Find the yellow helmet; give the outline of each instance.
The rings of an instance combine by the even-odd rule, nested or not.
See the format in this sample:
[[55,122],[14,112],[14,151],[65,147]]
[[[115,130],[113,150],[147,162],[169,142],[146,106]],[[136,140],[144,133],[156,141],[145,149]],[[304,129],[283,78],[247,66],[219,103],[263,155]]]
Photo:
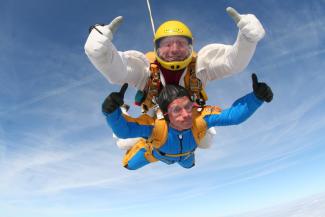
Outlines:
[[[192,43],[193,37],[191,32],[189,28],[183,23],[179,21],[173,20],[165,22],[161,25],[160,25],[156,32],[154,37],[155,51],[156,58],[159,63],[165,68],[173,71],[182,69],[186,67],[191,62],[193,54],[193,50]],[[159,47],[159,43],[162,38],[168,37],[169,36],[183,36],[187,38],[189,42],[190,48],[190,52],[189,56],[185,59],[181,61],[165,61],[161,58],[159,56],[157,51]]]

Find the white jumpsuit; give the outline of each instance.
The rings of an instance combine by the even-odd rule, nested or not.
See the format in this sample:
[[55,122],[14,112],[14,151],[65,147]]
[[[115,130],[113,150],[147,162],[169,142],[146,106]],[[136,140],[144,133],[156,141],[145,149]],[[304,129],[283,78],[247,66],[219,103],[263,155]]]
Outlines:
[[[244,35],[239,31],[236,42],[232,45],[218,44],[210,44],[203,47],[197,54],[196,72],[204,87],[208,81],[218,80],[240,72],[244,70],[250,61],[255,51],[257,42],[248,41]],[[145,54],[138,51],[132,50],[122,52],[117,50],[111,41],[107,40],[105,45],[107,50],[99,55],[98,56],[95,50],[86,44],[85,51],[88,57],[97,70],[102,73],[109,82],[113,84],[120,84],[127,83],[142,91],[150,75],[149,66],[149,62],[146,57]],[[180,78],[180,85],[184,84],[184,80]]]

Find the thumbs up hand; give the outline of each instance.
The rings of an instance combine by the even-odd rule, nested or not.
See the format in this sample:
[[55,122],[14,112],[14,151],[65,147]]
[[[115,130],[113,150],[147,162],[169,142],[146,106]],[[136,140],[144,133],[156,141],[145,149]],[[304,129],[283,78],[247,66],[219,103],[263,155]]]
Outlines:
[[255,73],[252,74],[253,91],[256,97],[261,100],[269,103],[270,102],[272,101],[273,97],[273,93],[271,89],[267,84],[262,82],[258,82],[258,79]]
[[106,25],[98,24],[91,26],[89,30],[90,32],[84,47],[85,49],[86,54],[89,55],[96,57],[103,55],[108,50],[107,45],[112,41],[113,37],[113,35],[116,31],[123,21],[123,17],[121,16],[117,16],[110,24]]
[[113,39],[113,35],[116,31],[119,26],[120,26],[123,21],[123,17],[122,16],[117,16],[113,21],[112,20],[110,24],[106,25],[100,24],[96,24],[90,27],[89,32],[90,30],[90,34],[94,28],[97,32],[105,36],[111,40]]
[[265,35],[265,31],[262,25],[255,15],[251,14],[239,14],[235,9],[231,7],[227,7],[226,11],[232,19],[233,19],[240,31],[245,37],[248,41],[255,43],[262,39]]
[[102,111],[106,113],[111,113],[116,110],[116,109],[124,104],[124,96],[126,91],[128,87],[128,85],[126,82],[121,88],[119,92],[112,92],[105,100],[102,105]]

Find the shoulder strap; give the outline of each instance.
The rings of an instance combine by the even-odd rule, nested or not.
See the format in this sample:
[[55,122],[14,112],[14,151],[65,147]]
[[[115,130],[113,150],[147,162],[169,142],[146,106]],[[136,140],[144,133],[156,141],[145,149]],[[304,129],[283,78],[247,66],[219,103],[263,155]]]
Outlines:
[[154,100],[158,95],[160,91],[161,87],[160,73],[157,63],[156,65],[156,60],[155,53],[152,51],[146,53],[146,56],[150,63],[150,76],[148,80],[144,90],[139,94],[137,95],[141,95],[141,99],[140,100],[136,98],[136,104],[141,105],[144,113],[146,112],[155,105]]
[[167,122],[163,119],[156,119],[154,125],[152,133],[149,139],[148,140],[153,146],[153,147],[158,149],[159,148],[166,142],[168,133],[168,129]]
[[219,107],[215,106],[205,106],[201,111],[197,111],[197,108],[193,108],[195,109],[195,112],[193,112],[193,121],[192,132],[195,140],[198,145],[199,147],[201,143],[201,141],[206,134],[207,129],[207,125],[204,119],[205,116],[207,115],[216,114],[220,114],[221,110]]
[[[142,109],[145,114],[148,110],[156,104],[152,101],[158,96],[161,88],[160,72],[158,66],[156,62],[156,57],[154,51],[146,52],[146,56],[150,63],[150,78],[149,78],[144,91],[140,91],[140,93],[137,93],[135,103],[138,105],[142,104]],[[196,62],[197,56],[196,52],[193,52],[193,56],[191,61],[187,68],[187,70],[184,79],[185,88],[189,91],[193,101],[197,103],[201,106],[204,106],[208,98],[202,84],[201,80],[197,78],[196,73]]]
[[[197,111],[197,108],[194,108],[193,115],[193,124],[192,129],[191,129],[195,140],[198,145],[199,147],[201,142],[201,141],[205,135],[207,130],[207,125],[204,119],[205,115],[218,114],[222,111],[221,110],[220,108],[216,106],[205,106],[201,111]],[[168,127],[167,122],[163,119],[155,119],[153,130],[148,142],[152,144],[154,148],[159,148],[166,142],[168,134]]]
[[150,65],[152,63],[155,63],[156,59],[155,53],[152,51],[150,51],[145,54],[145,55],[149,61]]
[[205,136],[207,130],[207,126],[206,123],[203,118],[201,114],[201,112],[197,111],[197,108],[193,108],[196,110],[193,113],[193,121],[192,132],[197,145],[199,146],[203,137]]
[[154,125],[154,118],[146,114],[144,114],[136,118],[134,118],[130,116],[123,114],[122,114],[126,121],[130,122],[134,122],[139,124],[142,125]]
[[185,74],[184,80],[185,88],[189,90],[192,97],[192,100],[197,103],[201,106],[205,105],[205,103],[208,99],[205,91],[202,85],[202,83],[200,79],[196,77],[196,64],[197,54],[194,52],[192,60],[187,69],[186,76]]

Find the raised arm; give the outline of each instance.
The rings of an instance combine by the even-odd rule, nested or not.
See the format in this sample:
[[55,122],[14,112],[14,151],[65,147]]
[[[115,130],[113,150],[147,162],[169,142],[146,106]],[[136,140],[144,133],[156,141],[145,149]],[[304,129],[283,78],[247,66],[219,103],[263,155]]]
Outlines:
[[204,85],[208,81],[214,80],[218,80],[242,71],[246,68],[250,61],[255,51],[256,46],[259,40],[263,38],[265,34],[265,31],[262,25],[255,15],[251,14],[240,14],[234,9],[228,6],[227,11],[230,17],[234,20],[237,25],[239,29],[236,42],[232,45],[216,44],[210,44],[204,47],[198,52],[197,69],[196,68],[197,75],[202,81]]
[[209,115],[205,117],[208,128],[215,126],[224,126],[240,124],[246,120],[261,106],[263,102],[271,102],[273,98],[273,93],[271,89],[267,84],[262,82],[258,82],[257,76],[254,74],[252,74],[253,92],[235,101],[229,109],[223,110],[220,114],[216,115]]
[[119,92],[114,92],[109,95],[105,100],[102,105],[102,111],[106,118],[108,124],[112,129],[115,135],[120,138],[131,138],[140,137],[147,138],[151,135],[153,127],[154,121],[151,117],[147,115],[143,115],[138,118],[133,118],[126,115],[122,115],[122,112],[120,108],[124,103],[124,95],[128,85],[124,84]]
[[113,35],[123,21],[123,17],[119,16],[114,19],[110,24],[106,25],[95,25],[91,27],[90,32],[84,47],[85,48],[85,52],[91,62],[100,73],[111,83],[116,84],[120,84],[127,83],[133,86],[138,89],[143,89],[147,80],[149,76],[149,63],[147,59],[144,54],[138,51],[132,50],[121,52],[117,50],[112,42]]

